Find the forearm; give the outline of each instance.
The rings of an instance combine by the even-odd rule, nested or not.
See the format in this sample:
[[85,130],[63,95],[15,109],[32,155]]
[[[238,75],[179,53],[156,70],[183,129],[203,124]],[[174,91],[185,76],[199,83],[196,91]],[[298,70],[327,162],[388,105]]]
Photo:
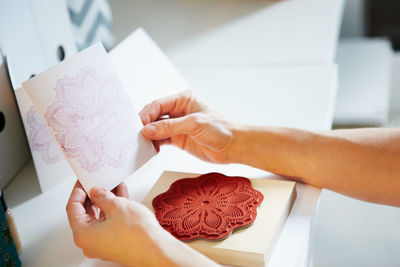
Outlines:
[[234,142],[230,155],[231,161],[246,164],[278,174],[289,176],[294,179],[320,187],[323,187],[364,200],[400,206],[400,130],[390,129],[373,129],[345,130],[316,133],[293,129],[274,127],[238,127],[234,132]]

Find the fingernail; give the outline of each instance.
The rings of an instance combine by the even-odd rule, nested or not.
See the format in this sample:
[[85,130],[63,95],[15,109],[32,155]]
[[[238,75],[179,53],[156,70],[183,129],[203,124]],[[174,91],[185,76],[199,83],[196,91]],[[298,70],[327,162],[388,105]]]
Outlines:
[[100,186],[97,186],[93,187],[90,191],[90,195],[95,198],[100,196],[106,189],[104,187]]
[[154,135],[157,131],[157,130],[156,126],[152,125],[153,124],[149,124],[145,126],[144,125],[143,131],[145,134],[150,135]]

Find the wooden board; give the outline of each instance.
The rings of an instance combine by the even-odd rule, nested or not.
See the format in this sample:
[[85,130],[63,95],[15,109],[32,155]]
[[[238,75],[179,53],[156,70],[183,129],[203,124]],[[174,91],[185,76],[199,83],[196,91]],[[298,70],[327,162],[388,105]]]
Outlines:
[[[277,240],[296,197],[295,182],[287,181],[281,181],[266,179],[250,179],[254,188],[260,191],[264,196],[264,200],[259,208],[256,221],[249,227],[237,230],[232,235],[225,239],[220,241],[216,241],[198,240],[187,242],[188,245],[215,261],[221,264],[240,266],[265,266]],[[166,171],[165,170],[145,198],[142,203],[150,209],[154,213],[152,205],[152,201],[155,196],[168,190],[171,184],[175,181],[182,178],[199,176],[199,174]]]

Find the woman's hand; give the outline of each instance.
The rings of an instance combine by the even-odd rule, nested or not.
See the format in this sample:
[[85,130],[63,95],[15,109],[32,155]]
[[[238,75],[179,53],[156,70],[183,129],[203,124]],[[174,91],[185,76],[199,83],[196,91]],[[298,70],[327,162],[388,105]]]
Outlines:
[[[84,255],[90,258],[99,258],[103,260],[112,261],[129,266],[215,266],[216,264],[202,255],[187,246],[162,229],[151,212],[143,205],[134,201],[129,201],[127,188],[124,182],[112,191],[99,187],[94,187],[90,192],[92,203],[78,181],[73,189],[66,208],[70,225],[74,236],[74,241],[78,247],[82,248]],[[96,207],[100,208],[102,214],[99,218],[95,216]]]
[[140,114],[144,127],[142,133],[147,138],[153,140],[157,150],[161,144],[172,144],[204,160],[216,163],[231,163],[230,156],[234,135],[234,126],[226,120],[220,115],[195,99],[190,91],[185,91],[176,95],[165,97],[154,101],[150,104],[144,107]]

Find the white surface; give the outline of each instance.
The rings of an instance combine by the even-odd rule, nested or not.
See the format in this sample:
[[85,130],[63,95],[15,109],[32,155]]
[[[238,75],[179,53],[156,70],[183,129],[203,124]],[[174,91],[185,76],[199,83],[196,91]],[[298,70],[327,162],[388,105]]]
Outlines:
[[194,90],[199,93],[200,97],[217,110],[223,113],[231,119],[240,123],[276,126],[293,127],[311,130],[327,130],[331,129],[337,82],[337,69],[335,64],[319,66],[290,66],[284,65],[278,66],[238,67],[204,67],[182,68],[183,75]]
[[138,29],[119,44],[109,53],[115,68],[135,107],[139,111],[147,104],[157,98],[177,93],[189,88],[185,80],[156,44],[152,40],[143,29]]
[[121,0],[117,1],[110,1],[110,5],[113,13],[113,26],[117,42],[121,41],[135,29],[142,26],[153,37],[156,42],[164,51],[184,41],[192,38],[200,34],[205,33],[246,16],[270,5],[274,1],[266,0],[193,0],[189,1],[179,0]]
[[344,39],[340,40],[338,48],[337,59],[339,70],[339,83],[337,99],[335,111],[335,123],[342,124],[384,124],[388,121],[390,85],[391,79],[392,53],[390,42],[384,39],[353,38],[355,39]]
[[292,0],[276,1],[254,0],[195,0],[191,1],[173,0],[169,1],[159,0],[137,0],[133,1],[111,1],[110,4],[114,14],[114,24],[116,31],[117,39],[121,39],[138,26],[145,28],[154,39],[174,62],[180,64],[202,64],[225,65],[230,63],[241,64],[276,63],[329,63],[334,60],[337,40],[344,1],[340,0]]
[[233,64],[246,64],[285,63],[331,63],[334,59],[343,1],[322,0],[293,0],[291,1],[278,1],[269,6],[217,29],[203,34],[176,46],[172,49],[168,49],[168,54],[174,62],[180,65],[199,65],[208,64],[222,66]]
[[374,204],[353,199],[324,189],[321,195],[320,204],[324,208],[319,208],[316,218],[314,236],[311,248],[312,258],[311,267],[318,267],[323,266],[326,267],[346,266],[359,267],[373,267],[377,266],[396,267],[400,266],[400,208]]
[[[20,257],[26,266],[76,266],[84,259],[83,255],[73,242],[65,211],[65,206],[74,182],[72,178],[35,198],[12,208],[23,246]],[[136,201],[141,201],[163,170],[169,170],[199,172],[203,173],[213,171],[222,172],[228,175],[244,175],[249,177],[277,179],[279,177],[260,170],[238,164],[224,165],[217,165],[204,162],[172,147],[167,147],[158,155],[136,173],[126,180],[131,195]],[[297,188],[298,196],[271,257],[271,266],[302,266],[303,246],[308,236],[311,217],[318,199],[320,190],[312,187],[299,184]],[[23,171],[17,179],[29,179],[35,173]],[[18,197],[13,194],[12,198]]]

